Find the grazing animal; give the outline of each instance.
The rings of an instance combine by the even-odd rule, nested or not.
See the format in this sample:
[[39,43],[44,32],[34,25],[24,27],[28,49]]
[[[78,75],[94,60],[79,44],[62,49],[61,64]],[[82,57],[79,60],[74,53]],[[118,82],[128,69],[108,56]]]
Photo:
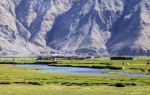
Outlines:
[[122,65],[125,65],[125,62],[123,62]]
[[128,63],[126,63],[126,65],[131,65]]
[[122,65],[129,65],[129,63],[123,62]]
[[147,61],[147,65],[150,65],[149,61],[148,63]]

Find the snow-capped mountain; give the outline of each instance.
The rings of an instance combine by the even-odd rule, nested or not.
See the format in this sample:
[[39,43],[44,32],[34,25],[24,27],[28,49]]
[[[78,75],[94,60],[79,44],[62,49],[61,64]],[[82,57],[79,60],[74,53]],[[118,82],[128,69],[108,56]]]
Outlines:
[[0,55],[17,55],[21,56],[35,54],[33,55],[43,54],[47,54],[51,51],[59,51],[82,53],[87,53],[103,55],[150,55],[150,0],[0,0]]

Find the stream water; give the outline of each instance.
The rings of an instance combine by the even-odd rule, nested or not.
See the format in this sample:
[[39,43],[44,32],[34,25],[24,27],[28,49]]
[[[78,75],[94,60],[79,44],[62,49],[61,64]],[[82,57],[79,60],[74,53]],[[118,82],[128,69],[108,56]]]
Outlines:
[[38,68],[39,73],[40,72],[44,72],[57,73],[72,74],[82,74],[97,75],[101,75],[105,76],[112,75],[127,76],[131,76],[142,77],[150,77],[150,75],[142,74],[136,74],[124,73],[120,72],[120,73],[109,72],[109,69],[102,69],[88,68],[74,67],[63,67],[53,66],[34,64],[26,64],[20,65],[20,64],[15,66],[20,67],[27,67]]

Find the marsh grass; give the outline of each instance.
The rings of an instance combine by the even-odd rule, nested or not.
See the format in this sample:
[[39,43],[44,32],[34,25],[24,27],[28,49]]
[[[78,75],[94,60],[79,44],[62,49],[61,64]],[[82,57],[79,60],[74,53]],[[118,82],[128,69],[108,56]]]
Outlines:
[[[148,77],[138,77],[116,76],[106,76],[86,75],[78,75],[51,73],[43,73],[37,72],[37,68],[16,67],[15,65],[1,64],[0,65],[0,95],[149,95],[150,91],[150,78]],[[99,58],[101,59],[89,60],[80,60],[76,61],[74,60],[67,61],[69,60],[59,61],[58,60],[58,64],[54,64],[59,66],[63,65],[76,66],[97,67],[110,66],[122,68],[122,64],[123,60],[119,61],[112,61],[108,59],[110,58]],[[144,73],[145,73],[145,70],[149,70],[150,68],[150,67],[146,65],[147,60],[149,60],[149,58],[143,58],[141,59],[137,58],[137,59],[130,61],[125,61],[130,63],[130,65],[126,65],[124,70],[121,69],[117,70],[110,70],[114,72],[115,72]],[[6,62],[11,62],[15,61],[17,63],[33,63],[38,61],[36,59],[32,59],[28,58],[30,59],[8,59],[2,60],[1,58],[1,63]],[[47,59],[43,61],[47,62]],[[41,59],[40,62],[42,62]]]
[[[139,58],[137,57],[133,59],[135,60],[110,60],[110,58],[106,58],[108,57],[104,58],[98,58],[94,60],[68,60],[58,61],[57,64],[50,64],[48,65],[62,66],[66,66],[81,67],[99,68],[107,68],[112,70],[112,72],[121,72],[134,73],[149,74],[150,72],[150,65],[147,65],[147,61],[148,63],[150,59],[149,57],[143,57]],[[129,65],[123,65],[123,62],[129,63]]]
[[141,87],[142,86],[132,87],[119,88],[108,86],[92,86],[94,87],[88,86],[84,87],[74,86],[68,86],[70,87],[66,86],[52,85],[39,86],[27,85],[18,85],[15,84],[11,85],[0,85],[0,95],[149,95],[150,88],[148,87],[150,86],[145,86],[145,88]]
[[0,65],[0,83],[5,82],[3,83],[8,82],[12,83],[19,82],[17,83],[25,82],[23,83],[32,82],[37,82],[44,85],[45,84],[54,84],[71,83],[77,83],[79,85],[84,85],[85,83],[85,87],[88,83],[91,86],[97,84],[110,83],[133,83],[137,85],[150,85],[149,78],[143,77],[132,77],[114,76],[105,76],[87,75],[77,75],[65,74],[47,73],[43,73],[37,72],[35,69],[37,68],[24,68],[26,67],[20,68],[13,65]]

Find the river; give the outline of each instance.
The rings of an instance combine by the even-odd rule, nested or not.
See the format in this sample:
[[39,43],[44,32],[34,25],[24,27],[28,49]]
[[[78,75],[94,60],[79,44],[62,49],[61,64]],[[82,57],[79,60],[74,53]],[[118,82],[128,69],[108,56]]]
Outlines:
[[15,66],[20,67],[26,67],[39,68],[37,69],[40,73],[41,72],[58,73],[71,74],[82,74],[95,75],[108,76],[112,75],[127,76],[143,77],[150,77],[150,74],[146,75],[147,74],[137,74],[125,73],[119,72],[121,73],[116,72],[118,73],[113,72],[109,72],[109,69],[100,69],[90,68],[74,67],[66,67],[50,66],[46,65],[34,64],[22,64],[20,65],[20,64]]

